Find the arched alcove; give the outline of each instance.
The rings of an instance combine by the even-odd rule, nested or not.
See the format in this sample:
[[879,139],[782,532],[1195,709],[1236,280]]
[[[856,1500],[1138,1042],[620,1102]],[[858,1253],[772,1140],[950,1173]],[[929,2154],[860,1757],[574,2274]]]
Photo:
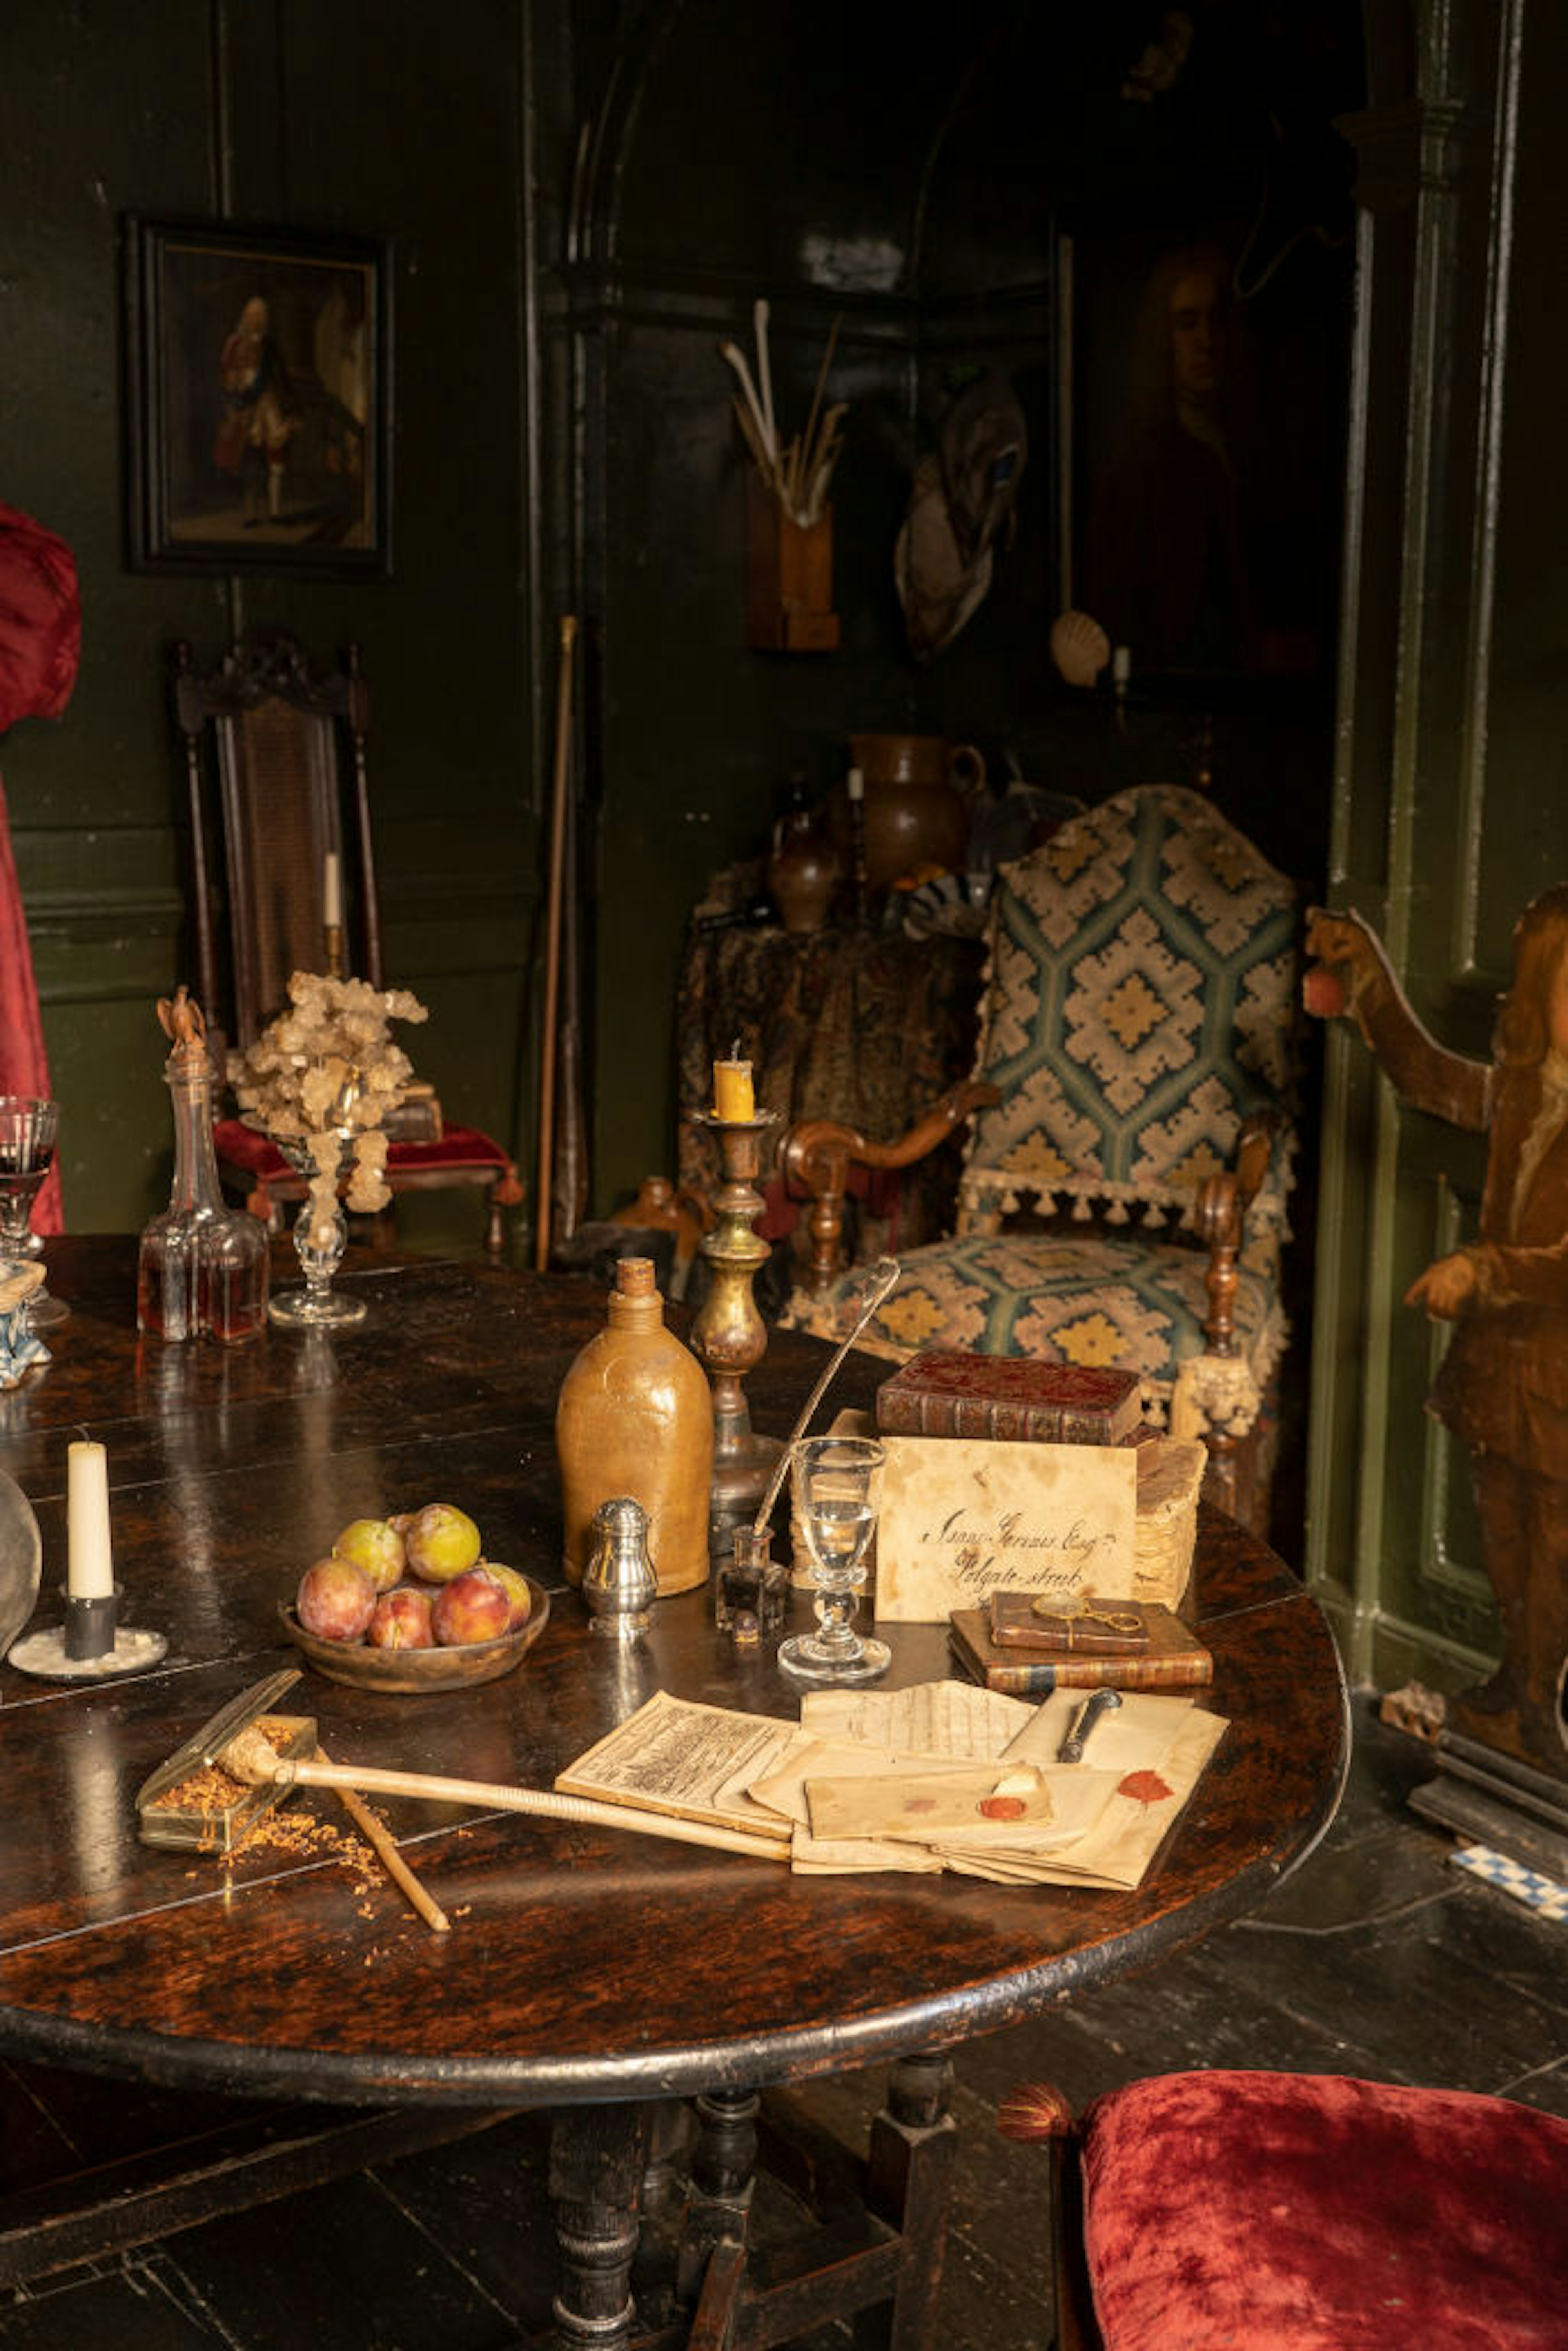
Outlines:
[[[1311,890],[1320,886],[1328,835],[1335,548],[1349,311],[1349,161],[1331,118],[1362,96],[1356,0],[1332,0],[1283,24],[1237,4],[1174,11],[1128,5],[1080,12],[1000,0],[941,16],[879,0],[778,12],[660,0],[630,21],[581,144],[567,264],[580,407],[576,602],[586,617],[598,847],[595,1000],[617,1006],[616,1084],[597,1093],[598,1185],[613,1196],[673,1152],[669,991],[685,920],[710,871],[762,847],[791,774],[821,794],[841,774],[852,729],[912,725],[980,743],[993,762],[1092,799],[1143,775],[1208,774],[1220,802]],[[1311,282],[1303,313],[1332,322],[1312,389],[1317,631],[1309,674],[1136,682],[1128,732],[1113,729],[1108,689],[1076,693],[1051,667],[1046,639],[1065,591],[1073,318],[1062,241],[1122,231],[1175,239],[1224,219],[1242,243],[1284,155],[1296,172],[1297,237],[1258,298],[1275,306]],[[841,321],[827,398],[847,403],[847,442],[832,495],[837,651],[799,657],[748,650],[742,624],[747,459],[720,343],[753,348],[753,305],[767,299],[775,405],[786,433],[803,423],[833,320]],[[993,366],[1009,377],[1025,409],[1030,446],[1013,529],[975,619],[933,663],[912,657],[892,571],[914,465],[961,384]],[[1160,53],[1176,17],[1191,33],[1182,56]]]

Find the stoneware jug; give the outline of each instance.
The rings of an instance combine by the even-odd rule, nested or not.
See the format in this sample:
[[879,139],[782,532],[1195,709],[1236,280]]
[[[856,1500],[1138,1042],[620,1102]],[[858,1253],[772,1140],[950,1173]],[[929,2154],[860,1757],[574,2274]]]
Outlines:
[[841,872],[839,856],[811,811],[799,808],[779,819],[767,870],[768,887],[778,907],[783,928],[791,933],[811,933],[822,927]]
[[[851,760],[862,775],[866,874],[872,888],[880,889],[927,864],[962,872],[967,862],[971,801],[986,782],[985,762],[976,747],[925,735],[863,734],[851,737]],[[831,801],[835,839],[847,839],[850,830],[848,794],[841,785]]]
[[608,1499],[629,1498],[640,1505],[648,1520],[647,1541],[660,1595],[693,1588],[707,1580],[709,1513],[713,1450],[713,1400],[706,1376],[695,1357],[666,1326],[651,1259],[619,1259],[604,1328],[576,1356],[560,1386],[555,1420],[564,1526],[563,1568],[570,1583],[580,1584],[594,1546],[594,1514]]

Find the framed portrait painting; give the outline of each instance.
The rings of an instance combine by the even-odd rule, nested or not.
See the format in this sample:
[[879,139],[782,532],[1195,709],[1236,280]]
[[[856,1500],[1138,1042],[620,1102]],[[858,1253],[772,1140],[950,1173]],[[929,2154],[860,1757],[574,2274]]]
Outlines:
[[1350,256],[1315,245],[1299,245],[1266,274],[1249,273],[1247,225],[1222,222],[1188,231],[1168,225],[1087,231],[1063,239],[1059,257],[1062,294],[1060,478],[1062,608],[1089,611],[1141,674],[1302,677],[1319,674],[1333,639],[1341,495]]
[[131,218],[126,235],[130,556],[136,569],[180,572],[285,572],[338,578],[385,575],[391,565],[390,454],[392,411],[389,256],[384,243],[369,239]]

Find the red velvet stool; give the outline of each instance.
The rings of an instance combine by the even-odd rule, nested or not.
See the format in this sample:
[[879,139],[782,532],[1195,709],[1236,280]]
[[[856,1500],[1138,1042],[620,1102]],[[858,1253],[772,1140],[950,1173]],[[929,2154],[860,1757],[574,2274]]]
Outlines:
[[[448,1124],[438,1141],[393,1143],[389,1146],[385,1179],[394,1196],[401,1192],[472,1185],[487,1192],[486,1250],[499,1258],[506,1243],[504,1210],[524,1196],[517,1170],[499,1144],[480,1130]],[[269,1137],[235,1119],[216,1121],[213,1133],[220,1171],[235,1187],[245,1190],[246,1207],[270,1227],[276,1223],[276,1202],[303,1200],[308,1188]]]
[[[1059,2341],[1117,2351],[1563,2351],[1568,2345],[1568,2123],[1500,2098],[1324,2076],[1216,2070],[1155,2077],[1092,2101],[1075,2128],[1054,2090],[1021,2088],[1002,2105],[998,2124],[1009,2137],[1077,2139],[1082,2227],[1076,2300],[1071,2221],[1057,2265],[1064,2305]],[[1058,2166],[1070,2214],[1075,2184],[1071,2163]]]

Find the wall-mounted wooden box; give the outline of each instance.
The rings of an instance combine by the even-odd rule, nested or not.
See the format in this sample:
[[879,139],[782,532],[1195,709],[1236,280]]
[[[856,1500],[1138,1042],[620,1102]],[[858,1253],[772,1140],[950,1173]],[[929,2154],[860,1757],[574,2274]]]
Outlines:
[[779,497],[765,486],[754,469],[747,469],[747,603],[746,643],[753,649],[786,652],[834,651],[840,643],[840,623],[832,606],[832,515],[830,507],[816,523],[803,528],[788,514]]

